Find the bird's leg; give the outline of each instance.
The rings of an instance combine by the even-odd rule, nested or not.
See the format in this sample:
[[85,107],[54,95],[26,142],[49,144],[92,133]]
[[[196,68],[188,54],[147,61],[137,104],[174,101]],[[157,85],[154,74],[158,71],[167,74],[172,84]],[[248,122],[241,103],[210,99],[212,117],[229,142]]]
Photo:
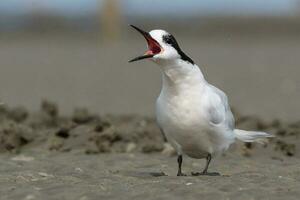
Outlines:
[[208,169],[211,159],[212,159],[211,154],[208,154],[206,158],[206,165],[204,169],[201,173],[197,172],[192,172],[191,174],[194,176],[204,175],[213,176],[219,176],[220,174],[216,172],[208,173]]
[[177,161],[178,163],[178,171],[177,176],[186,176],[186,175],[182,173],[181,168],[182,162],[183,160],[182,155],[178,155]]
[[203,175],[207,175],[208,174],[207,170],[208,172],[208,168],[211,160],[211,154],[207,154],[209,155],[206,157],[206,165],[203,171],[202,172]]

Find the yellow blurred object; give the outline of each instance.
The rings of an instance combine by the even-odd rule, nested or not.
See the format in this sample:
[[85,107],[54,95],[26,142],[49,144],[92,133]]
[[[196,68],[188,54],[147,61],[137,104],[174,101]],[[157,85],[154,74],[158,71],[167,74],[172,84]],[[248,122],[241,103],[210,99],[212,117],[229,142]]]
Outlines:
[[120,5],[118,0],[104,0],[102,8],[100,18],[101,16],[101,26],[102,38],[105,40],[115,40],[119,37],[120,33],[121,16],[120,11]]

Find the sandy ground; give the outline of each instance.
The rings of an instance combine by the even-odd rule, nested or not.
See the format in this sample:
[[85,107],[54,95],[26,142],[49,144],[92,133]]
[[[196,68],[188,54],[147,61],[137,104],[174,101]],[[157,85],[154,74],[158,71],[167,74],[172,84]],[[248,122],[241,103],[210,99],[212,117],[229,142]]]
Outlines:
[[[213,160],[210,167],[210,172],[220,172],[220,176],[196,176],[176,177],[177,164],[173,149],[164,141],[161,134],[152,118],[133,115],[129,116],[98,116],[83,108],[77,108],[71,116],[64,116],[59,113],[59,109],[55,104],[45,100],[41,105],[39,112],[29,112],[23,107],[10,107],[2,106],[0,110],[0,188],[1,200],[11,199],[18,200],[51,199],[83,200],[110,199],[180,199],[184,198],[197,199],[299,199],[300,175],[300,156],[299,148],[300,122],[288,123],[275,120],[267,122],[255,117],[245,116],[235,112],[237,127],[245,129],[257,129],[267,131],[277,136],[264,144],[245,144],[239,142],[232,146],[229,151]],[[183,171],[188,174],[194,171],[201,171],[205,165],[204,160],[197,160],[184,157]]]
[[[0,191],[2,200],[11,199],[19,200],[50,199],[90,200],[103,199],[179,199],[187,198],[196,199],[299,199],[300,193],[300,161],[296,158],[273,159],[264,155],[246,158],[236,154],[230,153],[215,160],[212,164],[210,170],[220,172],[222,176],[203,176],[197,177],[193,176],[181,177],[176,177],[176,158],[155,154],[117,154],[85,155],[81,153],[49,153],[34,151],[36,152],[24,152],[24,154],[13,157],[9,155],[0,155]],[[184,166],[184,172],[200,171],[204,164],[203,161],[185,159]]]

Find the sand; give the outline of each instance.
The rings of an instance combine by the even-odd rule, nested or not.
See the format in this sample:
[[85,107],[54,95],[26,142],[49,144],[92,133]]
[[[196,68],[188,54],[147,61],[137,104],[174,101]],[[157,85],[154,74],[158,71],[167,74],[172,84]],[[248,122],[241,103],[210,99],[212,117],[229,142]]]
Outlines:
[[184,157],[183,171],[189,175],[185,177],[176,177],[177,165],[173,150],[164,140],[155,123],[153,118],[132,115],[128,116],[110,115],[100,116],[92,113],[84,108],[76,108],[71,116],[63,116],[55,103],[43,101],[38,112],[30,112],[24,107],[12,107],[2,106],[0,112],[0,188],[1,200],[12,199],[73,199],[83,200],[110,199],[180,199],[184,198],[195,199],[299,199],[300,175],[299,145],[300,123],[288,123],[275,120],[267,122],[255,117],[241,115],[235,112],[238,128],[265,130],[277,136],[265,144],[246,144],[239,142],[232,146],[229,151],[213,160],[210,167],[210,172],[219,172],[221,176],[191,176],[191,171],[201,171],[205,165],[204,160],[197,160]]
[[[286,157],[281,160],[273,159],[268,156],[256,156],[252,158],[246,158],[234,153],[229,153],[215,160],[212,164],[210,170],[220,172],[222,176],[176,177],[176,158],[155,154],[112,154],[86,155],[79,153],[72,153],[64,154],[60,153],[32,152],[24,152],[22,159],[6,155],[0,155],[1,187],[1,199],[76,199],[80,200],[99,199],[181,199],[185,198],[192,199],[293,199],[299,199],[300,176],[299,159]],[[200,170],[204,163],[202,161],[186,159],[184,165],[184,172]],[[159,176],[165,174],[167,176]]]

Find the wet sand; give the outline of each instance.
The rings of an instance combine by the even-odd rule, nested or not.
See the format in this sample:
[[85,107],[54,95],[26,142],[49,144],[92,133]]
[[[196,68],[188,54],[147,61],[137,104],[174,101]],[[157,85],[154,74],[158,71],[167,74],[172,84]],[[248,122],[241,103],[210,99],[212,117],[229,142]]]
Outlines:
[[[24,107],[9,107],[3,106],[0,110],[0,189],[1,199],[31,200],[38,199],[63,199],[94,200],[102,198],[109,199],[171,199],[180,199],[184,198],[197,199],[299,199],[300,175],[299,144],[300,126],[299,122],[288,123],[276,120],[265,121],[253,116],[246,116],[235,112],[238,128],[267,131],[277,136],[264,144],[246,144],[239,142],[232,146],[229,151],[213,160],[210,167],[210,172],[220,172],[220,176],[196,176],[176,177],[177,164],[173,149],[165,143],[155,123],[155,119],[135,115],[125,116],[110,115],[100,116],[82,108],[76,108],[72,115],[62,115],[56,104],[48,101],[43,101],[38,112],[30,112]],[[201,171],[205,164],[204,160],[197,160],[184,157],[183,171],[188,174],[194,171]]]
[[[281,160],[273,159],[268,156],[256,156],[252,158],[246,158],[234,153],[230,153],[215,160],[212,164],[210,170],[220,172],[222,176],[176,177],[176,158],[153,154],[106,154],[86,156],[80,153],[66,153],[24,152],[24,156],[31,161],[18,161],[17,157],[13,157],[6,155],[0,155],[0,168],[1,174],[0,181],[1,187],[0,191],[2,200],[13,199],[72,199],[85,200],[108,199],[180,199],[184,198],[195,199],[287,199],[299,199],[300,194],[299,190],[300,182],[299,159],[293,158],[285,158]],[[200,170],[203,166],[203,161],[185,159],[184,166],[185,172]],[[168,176],[157,176],[164,173]]]

